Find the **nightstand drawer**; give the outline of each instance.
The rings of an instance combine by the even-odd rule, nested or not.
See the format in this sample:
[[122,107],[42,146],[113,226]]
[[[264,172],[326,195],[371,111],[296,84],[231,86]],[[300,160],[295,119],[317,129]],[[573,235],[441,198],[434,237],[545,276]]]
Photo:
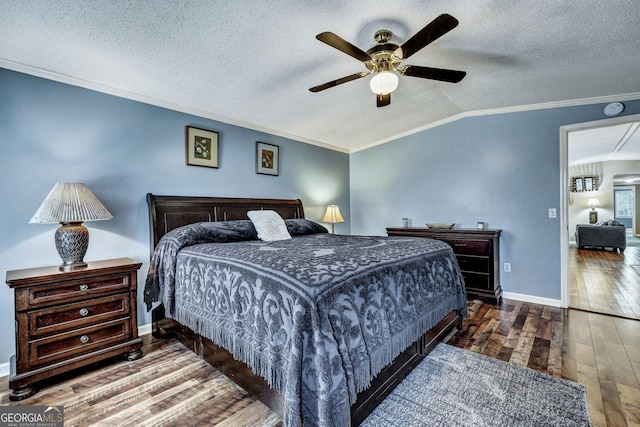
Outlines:
[[462,271],[466,271],[486,273],[490,273],[492,266],[488,257],[461,255],[456,255],[459,266]]
[[27,302],[29,307],[65,303],[91,298],[107,294],[111,294],[128,291],[129,285],[128,275],[119,274],[92,278],[83,280],[72,281],[44,286],[30,287],[27,289],[28,295]]
[[70,358],[74,356],[89,352],[131,339],[130,322],[130,317],[119,319],[88,327],[29,342],[29,362],[31,367],[36,367],[40,365],[45,365]]
[[129,294],[124,292],[123,294],[93,299],[76,303],[59,306],[52,308],[28,312],[29,329],[31,337],[39,337],[48,334],[58,333],[105,321],[119,317],[126,316],[130,313]]
[[456,254],[481,255],[485,255],[485,256],[490,254],[491,242],[487,240],[451,240],[447,239],[446,242],[450,244]]

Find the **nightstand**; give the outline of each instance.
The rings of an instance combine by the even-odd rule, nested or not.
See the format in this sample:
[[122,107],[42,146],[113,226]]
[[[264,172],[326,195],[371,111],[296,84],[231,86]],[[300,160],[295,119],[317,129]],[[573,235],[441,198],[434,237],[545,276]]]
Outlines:
[[48,378],[116,356],[123,355],[130,361],[141,357],[142,340],[138,337],[136,312],[137,290],[137,272],[141,265],[128,258],[89,262],[86,268],[62,273],[57,266],[8,271],[5,282],[14,290],[16,355],[11,358],[11,371],[8,385],[13,391],[9,399],[15,401],[24,399],[36,393],[36,383]]

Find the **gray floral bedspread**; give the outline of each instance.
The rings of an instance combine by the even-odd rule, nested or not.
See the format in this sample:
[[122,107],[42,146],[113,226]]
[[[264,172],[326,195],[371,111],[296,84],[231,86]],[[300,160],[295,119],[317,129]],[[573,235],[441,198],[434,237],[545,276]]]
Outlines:
[[285,397],[284,422],[285,426],[346,426],[350,424],[350,405],[355,402],[356,394],[369,386],[371,379],[404,350],[452,310],[460,310],[466,317],[466,297],[463,280],[451,248],[445,243],[425,238],[345,236],[314,232],[294,234],[294,239],[267,243],[255,239],[250,222],[234,221],[226,223],[200,223],[174,230],[163,237],[154,254],[145,288],[145,298],[148,308],[156,301],[164,302],[167,315],[227,349],[238,359],[246,363]]

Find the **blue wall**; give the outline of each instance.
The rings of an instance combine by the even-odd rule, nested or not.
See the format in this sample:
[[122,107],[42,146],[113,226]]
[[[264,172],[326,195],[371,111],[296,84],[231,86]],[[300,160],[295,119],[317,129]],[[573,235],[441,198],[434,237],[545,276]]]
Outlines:
[[[567,107],[467,118],[401,138],[392,142],[355,153],[350,156],[351,172],[351,233],[385,235],[385,227],[401,225],[402,217],[411,218],[413,226],[424,226],[426,222],[456,223],[456,227],[475,228],[478,221],[483,221],[491,228],[502,229],[501,246],[501,263],[511,262],[512,273],[501,273],[501,286],[508,292],[557,300],[561,299],[560,246],[560,155],[559,128],[564,125],[606,119],[603,113],[604,103],[583,106]],[[626,102],[625,116],[640,113],[640,101]],[[558,218],[548,218],[548,208],[557,208]]]
[[[255,131],[6,70],[0,68],[0,201],[0,274],[10,270],[60,264],[54,244],[55,225],[27,224],[30,219],[56,182],[84,182],[114,216],[114,220],[86,223],[91,239],[85,261],[129,257],[144,264],[137,277],[143,284],[149,257],[149,229],[145,193],[245,197],[302,198],[307,218],[319,221],[327,204],[335,202],[340,205],[345,218],[349,219],[349,160],[346,154]],[[220,132],[220,169],[185,166],[185,125],[189,125]],[[0,350],[0,364],[5,363],[13,353],[14,308],[12,291],[6,286],[0,286],[0,342],[5,343]],[[280,145],[280,176],[257,175],[255,171],[255,141]],[[138,324],[149,324],[150,317],[143,307],[139,291]],[[336,225],[336,232],[349,233],[350,221]]]
[[[512,273],[501,273],[502,287],[508,292],[560,299],[560,220],[547,218],[547,208],[560,209],[559,127],[564,125],[604,119],[602,104],[466,118],[349,155],[259,132],[6,70],[0,69],[0,199],[0,271],[59,264],[53,241],[55,225],[27,224],[56,181],[84,182],[115,216],[111,221],[86,223],[92,238],[86,260],[128,257],[144,263],[138,278],[142,283],[148,265],[149,245],[146,193],[251,197],[303,198],[307,218],[320,220],[327,203],[338,203],[348,222],[335,225],[338,233],[385,235],[386,226],[400,225],[402,217],[409,217],[418,226],[428,222],[453,222],[462,227],[474,227],[479,220],[502,230],[501,260],[512,264]],[[184,134],[186,124],[212,130],[220,133],[220,169],[184,166]],[[255,174],[255,141],[261,141],[280,145],[280,177]],[[0,289],[0,342],[13,343],[13,295],[5,285]],[[640,101],[626,102],[625,115],[640,114]],[[0,348],[0,364],[7,361],[13,350],[13,344]],[[150,323],[139,296],[139,324]]]

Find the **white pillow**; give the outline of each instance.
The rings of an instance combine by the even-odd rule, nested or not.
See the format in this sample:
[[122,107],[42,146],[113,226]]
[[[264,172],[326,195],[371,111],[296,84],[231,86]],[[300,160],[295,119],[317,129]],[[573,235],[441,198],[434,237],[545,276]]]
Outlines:
[[288,231],[285,223],[278,213],[272,210],[257,210],[253,211],[249,211],[247,214],[256,229],[259,239],[267,242],[290,239],[292,239]]

